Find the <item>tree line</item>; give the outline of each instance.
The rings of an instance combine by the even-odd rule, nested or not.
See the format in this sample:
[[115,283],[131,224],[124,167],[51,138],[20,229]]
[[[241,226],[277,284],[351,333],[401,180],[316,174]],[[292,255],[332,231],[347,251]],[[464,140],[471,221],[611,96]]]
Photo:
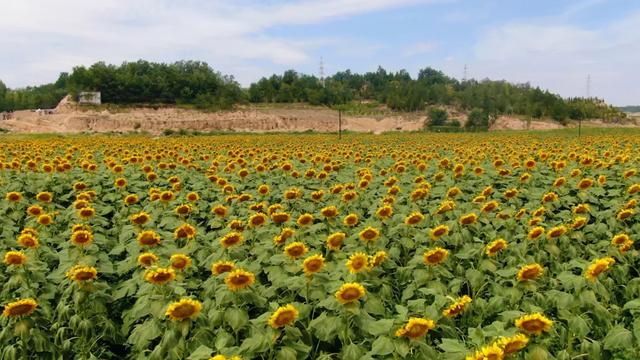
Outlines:
[[131,105],[138,104],[162,104],[188,106],[212,110],[229,109],[244,103],[292,103],[301,102],[316,105],[334,106],[367,102],[375,102],[396,111],[420,111],[437,106],[450,106],[469,112],[474,110],[483,112],[481,118],[502,115],[517,115],[535,118],[552,118],[561,122],[571,119],[599,118],[609,120],[625,117],[624,113],[598,99],[566,98],[527,84],[513,84],[505,81],[479,80],[457,80],[429,67],[419,71],[415,79],[405,70],[391,72],[379,67],[376,71],[359,74],[346,70],[323,79],[289,70],[281,74],[262,78],[244,90],[232,77],[217,72],[204,62],[192,61],[181,61],[169,64],[140,61],[111,65],[100,62],[88,67],[78,66],[69,73],[62,73],[55,83],[21,89],[8,89],[0,81],[0,111],[31,108],[51,108],[67,93],[76,95],[82,91],[100,91],[104,103]]

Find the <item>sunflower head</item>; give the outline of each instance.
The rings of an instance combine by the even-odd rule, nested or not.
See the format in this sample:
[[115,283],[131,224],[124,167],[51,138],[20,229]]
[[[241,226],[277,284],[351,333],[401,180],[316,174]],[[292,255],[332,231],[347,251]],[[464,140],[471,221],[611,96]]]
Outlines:
[[174,238],[177,239],[189,239],[189,240],[194,238],[196,234],[196,228],[189,224],[185,223],[177,227],[174,231]]
[[175,270],[170,267],[168,268],[158,268],[151,270],[147,270],[144,276],[145,280],[153,284],[158,285],[163,285],[168,283],[174,280],[176,276]]
[[437,265],[445,261],[449,254],[448,250],[440,247],[436,248],[425,252],[423,256],[423,260],[426,265],[432,266]]
[[150,267],[154,265],[158,262],[159,258],[154,254],[149,252],[145,252],[145,253],[140,254],[137,259],[138,264],[144,267]]
[[97,276],[97,271],[94,267],[81,265],[76,265],[66,272],[66,277],[79,283],[94,280]]
[[342,232],[337,232],[328,236],[326,241],[327,245],[327,247],[331,250],[339,250],[342,246],[343,242],[346,238],[346,234]]
[[255,275],[252,273],[241,269],[237,269],[228,273],[225,279],[225,283],[230,291],[236,291],[247,288],[252,285],[255,281]]
[[611,257],[607,257],[603,258],[597,259],[590,264],[585,273],[585,277],[591,281],[595,281],[599,275],[606,271],[615,263],[615,259]]
[[369,226],[370,227],[367,227],[359,233],[359,237],[363,242],[370,243],[376,240],[380,235],[380,234],[379,230],[373,227]]
[[504,239],[497,239],[490,243],[485,247],[485,254],[489,256],[494,256],[496,255],[503,250],[507,248],[508,244],[507,243]]
[[225,248],[229,248],[233,246],[241,244],[244,240],[242,233],[238,232],[230,232],[222,237],[220,240],[220,244]]
[[213,263],[211,267],[211,271],[213,275],[219,275],[223,273],[231,272],[235,269],[235,265],[233,262],[227,261],[218,261],[214,263]]
[[354,302],[358,300],[363,297],[366,293],[365,289],[361,284],[357,283],[344,283],[340,288],[335,294],[336,299],[342,304],[346,304]]
[[7,318],[12,318],[26,316],[30,315],[34,312],[38,305],[36,301],[30,297],[26,299],[22,299],[12,302],[5,304],[4,309],[2,315]]
[[289,244],[285,247],[284,252],[287,256],[293,259],[296,259],[302,256],[308,252],[308,248],[307,247],[304,243],[300,242],[294,242]]
[[5,253],[3,261],[5,265],[12,266],[10,265],[16,266],[20,266],[25,264],[27,260],[27,257],[23,252],[19,251],[9,251]]
[[515,320],[515,324],[519,329],[528,334],[533,335],[539,335],[543,332],[548,332],[552,328],[553,322],[542,314],[538,313],[524,315]]
[[449,232],[449,227],[446,225],[440,225],[430,230],[430,235],[431,239],[435,241],[443,236],[447,235]]
[[170,264],[171,268],[172,268],[179,271],[183,270],[190,266],[192,262],[191,258],[185,254],[173,254],[170,258]]
[[310,276],[320,271],[324,266],[325,261],[324,257],[320,254],[316,254],[308,257],[304,260],[303,265],[303,270],[306,276]]
[[268,321],[270,326],[275,329],[283,327],[289,325],[293,324],[298,317],[299,313],[297,309],[292,304],[288,304],[288,305],[280,307],[272,314]]
[[541,265],[537,263],[532,263],[534,264],[529,264],[521,267],[517,274],[517,280],[521,282],[529,280],[534,280],[538,278],[543,275],[544,269]]
[[430,319],[413,317],[408,320],[404,326],[396,331],[395,335],[398,337],[405,337],[411,339],[415,339],[420,338],[426,335],[428,331],[433,329],[436,327],[436,323]]
[[198,316],[202,309],[202,305],[199,301],[191,299],[186,298],[182,298],[182,299],[169,305],[165,313],[165,315],[173,321],[181,321],[187,319],[194,319]]
[[466,308],[468,304],[472,302],[471,296],[464,295],[453,303],[447,308],[443,310],[442,314],[446,317],[452,318],[457,316],[463,312]]

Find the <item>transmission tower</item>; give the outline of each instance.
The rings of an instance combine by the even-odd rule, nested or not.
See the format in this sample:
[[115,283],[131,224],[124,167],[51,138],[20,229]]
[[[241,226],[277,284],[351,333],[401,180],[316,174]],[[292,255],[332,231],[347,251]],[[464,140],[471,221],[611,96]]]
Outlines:
[[587,98],[590,98],[591,96],[591,78],[590,74],[588,74],[587,79],[586,92],[587,90]]
[[319,68],[320,82],[323,88],[324,86],[325,88],[324,68],[324,64],[323,59],[321,56]]
[[467,64],[465,64],[464,67],[463,77],[462,81],[465,82],[467,81]]

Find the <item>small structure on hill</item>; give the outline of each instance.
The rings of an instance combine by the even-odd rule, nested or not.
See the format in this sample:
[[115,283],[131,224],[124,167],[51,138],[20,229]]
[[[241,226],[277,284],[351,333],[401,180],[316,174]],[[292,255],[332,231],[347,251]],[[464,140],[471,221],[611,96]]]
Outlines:
[[78,96],[78,104],[83,105],[89,104],[90,105],[100,105],[101,103],[101,93],[99,92],[80,92]]

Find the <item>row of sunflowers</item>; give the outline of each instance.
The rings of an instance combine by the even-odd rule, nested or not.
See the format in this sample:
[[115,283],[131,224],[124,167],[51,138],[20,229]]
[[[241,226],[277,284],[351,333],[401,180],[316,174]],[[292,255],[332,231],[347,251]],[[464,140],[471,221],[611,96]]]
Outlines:
[[426,134],[348,135],[339,140],[329,135],[232,135],[213,137],[150,138],[142,136],[4,137],[0,143],[0,221],[1,227],[0,359],[479,359],[640,359],[640,263],[638,255],[640,176],[640,134],[632,132],[571,137],[562,132],[541,134]]

